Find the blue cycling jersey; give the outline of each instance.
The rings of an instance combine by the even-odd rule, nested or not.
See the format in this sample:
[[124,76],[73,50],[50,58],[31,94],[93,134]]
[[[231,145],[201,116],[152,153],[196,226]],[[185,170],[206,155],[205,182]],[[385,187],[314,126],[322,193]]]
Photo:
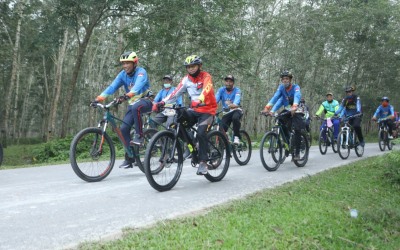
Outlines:
[[[176,88],[174,87],[173,87],[166,89],[167,88],[163,88],[163,89],[159,91],[154,100],[154,102],[161,102],[164,98],[173,93],[173,92]],[[182,105],[182,96],[179,96],[177,99],[176,104],[183,106]]]
[[392,105],[388,105],[387,107],[382,107],[384,106],[380,105],[375,112],[373,116],[379,119],[380,118],[385,118],[389,116],[394,116],[394,109]]
[[284,84],[280,84],[274,95],[270,100],[268,103],[269,106],[273,106],[271,112],[276,112],[280,107],[284,106],[284,107],[293,105],[294,104],[299,104],[301,97],[301,93],[299,85],[295,84],[292,84],[290,88],[286,89],[283,85]]
[[229,108],[227,101],[230,103],[240,106],[241,96],[241,91],[239,88],[235,87],[230,91],[227,90],[226,87],[221,87],[217,92],[216,96],[216,100],[218,104],[221,100],[222,102],[223,108],[225,109]]
[[343,99],[339,108],[335,113],[335,115],[341,114],[340,115],[340,117],[346,116],[346,117],[354,115],[358,113],[361,113],[361,102],[359,97],[355,95],[350,95],[352,96],[348,96]]

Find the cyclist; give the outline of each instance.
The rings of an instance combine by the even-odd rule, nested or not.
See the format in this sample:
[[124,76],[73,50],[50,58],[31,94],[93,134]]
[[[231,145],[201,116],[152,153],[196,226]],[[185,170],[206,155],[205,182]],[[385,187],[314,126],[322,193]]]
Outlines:
[[[357,114],[361,113],[361,103],[360,98],[356,95],[354,93],[355,89],[351,86],[345,88],[346,95],[347,95],[342,101],[339,107],[335,112],[335,117],[337,117],[340,113],[340,117],[346,116],[347,117]],[[351,126],[353,126],[354,129],[360,142],[360,144],[363,148],[365,145],[364,138],[362,133],[361,124],[361,117],[354,117],[356,118],[352,118],[349,122]]]
[[210,128],[213,121],[213,116],[216,114],[217,106],[211,75],[207,72],[202,70],[202,59],[196,55],[190,55],[185,60],[184,65],[188,74],[184,76],[179,84],[173,93],[165,98],[160,102],[153,105],[153,111],[158,111],[160,107],[164,106],[165,104],[174,103],[183,93],[187,92],[191,100],[191,109],[186,110],[183,115],[187,116],[189,120],[197,121],[198,125],[197,132],[197,138],[199,145],[198,153],[200,162],[198,166],[197,175],[204,175],[208,173],[206,160],[208,159],[207,152],[207,140],[206,135]]
[[282,106],[286,107],[281,113],[287,113],[290,115],[286,115],[281,118],[282,123],[284,124],[283,129],[286,138],[289,138],[290,130],[293,124],[294,132],[294,137],[295,151],[294,160],[300,160],[301,132],[301,130],[305,129],[304,114],[302,113],[295,113],[298,109],[301,96],[300,86],[296,84],[291,83],[293,76],[291,72],[285,70],[280,74],[281,82],[278,88],[273,97],[269,101],[262,112],[272,114],[278,110]]
[[[325,115],[325,118],[332,118],[335,114],[335,110],[336,112],[339,108],[339,103],[338,101],[333,99],[333,94],[329,91],[326,95],[326,101],[322,102],[317,112],[316,111],[316,116],[318,117],[322,116],[321,115],[323,111]],[[334,138],[336,141],[338,136],[340,128],[340,120],[338,119],[332,119],[333,126],[334,130],[333,129]],[[321,132],[326,125],[326,121],[320,126],[320,130]]]
[[228,129],[230,124],[233,123],[234,144],[240,144],[240,135],[241,119],[243,112],[240,107],[241,95],[241,91],[238,87],[234,87],[235,79],[233,75],[229,75],[224,78],[225,82],[225,87],[221,87],[217,92],[216,97],[217,104],[221,101],[225,113],[224,114],[221,120],[222,122],[222,126],[226,133]]
[[392,139],[397,136],[396,133],[394,120],[395,118],[394,110],[393,106],[389,104],[389,98],[385,96],[386,97],[382,97],[381,102],[381,104],[377,109],[374,114],[372,118],[373,121],[377,121],[380,117],[382,119],[386,118],[385,122],[384,120],[383,122],[388,126],[388,130],[389,134],[387,138]]
[[[131,139],[130,132],[132,126],[135,125],[136,134],[131,143],[139,145],[143,143],[142,118],[141,114],[144,113],[150,112],[152,107],[152,100],[153,96],[150,90],[150,85],[146,70],[143,68],[137,66],[139,58],[135,52],[129,51],[124,53],[120,56],[120,60],[123,69],[114,80],[100,95],[96,97],[95,102],[102,102],[109,96],[113,94],[121,87],[123,87],[125,94],[119,97],[118,101],[122,102],[125,100],[129,100],[129,106],[120,129],[124,139],[123,143],[126,149],[130,146]],[[126,152],[124,162],[118,167],[123,168],[132,168],[132,163],[134,163],[134,159],[128,157]]]
[[[173,80],[171,76],[169,75],[165,75],[162,80],[163,80],[163,87],[158,93],[155,98],[154,97],[153,103],[157,103],[169,95],[175,90],[175,87],[172,87]],[[169,118],[162,113],[159,113],[152,119],[154,123],[149,124],[152,128],[156,128],[158,125],[163,123],[167,121],[168,119],[167,125],[168,127],[168,124],[172,123],[173,119],[173,116],[169,117]],[[177,105],[182,106],[182,96],[181,96],[177,99],[176,103]]]

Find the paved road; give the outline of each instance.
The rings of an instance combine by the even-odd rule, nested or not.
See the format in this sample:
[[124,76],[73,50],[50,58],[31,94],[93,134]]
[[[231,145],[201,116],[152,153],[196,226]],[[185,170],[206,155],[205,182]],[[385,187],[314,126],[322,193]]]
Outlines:
[[[333,154],[331,150],[324,156],[320,155],[317,147],[313,146],[310,153],[310,159],[305,168],[298,168],[288,160],[275,172],[268,172],[262,167],[258,151],[254,151],[250,163],[246,166],[240,166],[232,159],[230,168],[226,176],[221,182],[211,183],[204,178],[195,174],[196,169],[185,165],[179,182],[171,191],[160,193],[151,188],[144,174],[137,169],[126,170],[115,168],[108,178],[98,183],[86,183],[76,176],[69,165],[62,165],[0,171],[0,249],[59,249],[73,247],[84,241],[114,238],[120,236],[122,227],[140,227],[148,225],[160,220],[173,218],[177,216],[191,213],[247,195],[262,189],[269,188],[335,167],[355,161],[359,159],[353,150],[347,160],[341,160],[337,154]],[[381,154],[376,144],[367,144],[363,158],[370,156]]]

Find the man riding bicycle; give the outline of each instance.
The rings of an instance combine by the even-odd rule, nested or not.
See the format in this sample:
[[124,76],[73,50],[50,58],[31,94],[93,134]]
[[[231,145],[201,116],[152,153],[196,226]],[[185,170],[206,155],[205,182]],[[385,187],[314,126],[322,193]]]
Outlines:
[[[324,111],[325,117],[326,118],[332,118],[335,114],[335,110],[336,112],[339,108],[339,103],[338,101],[333,99],[333,94],[329,91],[326,95],[326,101],[323,102],[320,106],[318,110],[315,115],[316,117],[320,117]],[[338,119],[332,119],[333,126],[334,130],[333,131],[334,139],[336,142],[339,133],[340,127],[340,120]],[[326,121],[324,121],[320,128],[320,132],[321,131],[326,127]]]
[[[340,113],[340,117],[344,117],[343,116],[347,117],[362,113],[361,112],[361,103],[360,98],[356,95],[354,93],[355,89],[350,86],[345,88],[346,95],[347,95],[342,101],[340,105],[338,110],[335,111],[335,115],[333,116],[337,117]],[[349,122],[349,123],[354,129],[360,142],[360,146],[364,147],[365,145],[361,127],[361,117],[353,117]]]
[[222,87],[217,91],[216,98],[217,103],[222,102],[223,109],[225,113],[221,120],[224,131],[227,132],[228,129],[231,123],[233,123],[234,144],[240,144],[240,135],[241,119],[243,112],[240,107],[241,95],[241,91],[238,87],[234,87],[235,79],[232,75],[225,76],[225,87]]
[[[146,113],[151,111],[153,95],[150,89],[150,85],[146,70],[141,67],[137,67],[138,61],[138,57],[135,52],[129,51],[130,52],[125,52],[120,56],[120,60],[123,69],[114,80],[100,95],[96,97],[95,102],[102,102],[109,96],[115,93],[120,87],[124,87],[125,94],[119,97],[118,101],[122,102],[128,99],[129,103],[128,110],[125,115],[120,129],[124,139],[123,143],[127,149],[130,145],[131,140],[130,131],[132,126],[135,125],[135,136],[133,139],[132,143],[139,145],[143,143],[142,118],[141,114]],[[118,167],[123,168],[133,168],[132,164],[135,160],[133,158],[129,158],[127,153],[125,153],[125,161]]]
[[392,105],[389,104],[389,98],[385,96],[386,97],[382,97],[381,102],[381,104],[377,109],[374,114],[372,118],[373,121],[377,121],[379,119],[387,119],[381,122],[385,123],[388,127],[388,131],[389,133],[388,137],[389,139],[393,139],[393,137],[397,137],[397,132],[395,128],[395,124],[393,120],[395,119],[394,109]]
[[175,103],[178,97],[180,97],[183,93],[187,92],[191,100],[191,109],[184,111],[184,115],[186,115],[189,120],[197,121],[198,125],[197,132],[197,138],[199,145],[198,154],[200,162],[198,166],[197,175],[204,175],[208,173],[207,163],[206,162],[208,158],[207,151],[207,133],[209,130],[213,121],[213,116],[216,114],[217,106],[211,75],[207,72],[202,70],[202,59],[196,55],[191,55],[185,59],[184,65],[188,74],[183,78],[173,93],[160,102],[153,105],[153,111],[159,111],[160,108],[166,104]]
[[283,126],[283,130],[286,138],[289,138],[290,132],[293,126],[294,132],[294,136],[295,154],[292,160],[300,160],[301,134],[301,130],[305,129],[304,114],[297,112],[298,110],[299,103],[301,99],[301,94],[300,87],[296,84],[291,83],[293,76],[289,71],[285,70],[280,74],[281,82],[278,88],[273,97],[269,101],[262,112],[267,113],[271,113],[271,115],[275,112],[282,106],[286,108],[280,113],[285,113],[289,114],[280,118],[285,126]]

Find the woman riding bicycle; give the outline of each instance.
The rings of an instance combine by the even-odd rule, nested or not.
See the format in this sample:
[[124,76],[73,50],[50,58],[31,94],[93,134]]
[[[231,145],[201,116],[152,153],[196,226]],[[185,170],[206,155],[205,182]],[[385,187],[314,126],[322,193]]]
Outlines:
[[394,110],[393,106],[389,104],[389,98],[385,96],[386,97],[382,97],[381,102],[381,104],[377,109],[374,114],[372,118],[373,121],[377,121],[379,119],[386,119],[383,121],[388,126],[388,130],[389,134],[388,139],[392,139],[397,136],[397,132],[395,129],[395,124],[393,121],[395,117]]
[[207,134],[213,121],[213,116],[216,114],[217,106],[211,75],[207,72],[202,70],[202,59],[196,55],[191,55],[185,59],[184,65],[188,74],[183,78],[172,94],[168,96],[162,101],[153,105],[153,111],[157,111],[166,104],[175,103],[178,97],[187,92],[191,100],[191,109],[184,111],[184,115],[187,115],[188,119],[198,123],[197,134],[197,139],[199,143],[198,155],[200,161],[197,172],[198,175],[205,175],[208,173],[206,160],[208,159],[207,150]]
[[274,95],[267,104],[262,112],[267,113],[274,113],[282,106],[283,106],[291,111],[285,110],[281,112],[288,112],[288,115],[281,118],[284,125],[283,130],[287,139],[288,138],[293,125],[294,130],[294,134],[295,154],[293,158],[295,160],[300,160],[301,134],[301,130],[305,130],[304,114],[300,113],[296,113],[301,99],[301,93],[299,85],[291,83],[293,76],[289,71],[285,70],[280,74],[281,83]]
[[[142,113],[146,113],[151,111],[153,94],[150,90],[150,83],[145,69],[141,67],[137,67],[139,57],[133,52],[129,51],[124,53],[120,56],[120,60],[123,69],[114,80],[100,95],[96,97],[95,102],[102,102],[109,96],[113,94],[122,86],[126,92],[123,96],[119,97],[119,101],[129,100],[128,110],[126,113],[121,126],[121,132],[123,136],[125,148],[129,147],[131,140],[130,130],[134,124],[136,133],[132,143],[139,145],[143,143],[142,118]],[[129,158],[126,152],[125,157],[125,161],[118,167],[123,168],[133,168],[132,163],[136,162],[133,158]]]

